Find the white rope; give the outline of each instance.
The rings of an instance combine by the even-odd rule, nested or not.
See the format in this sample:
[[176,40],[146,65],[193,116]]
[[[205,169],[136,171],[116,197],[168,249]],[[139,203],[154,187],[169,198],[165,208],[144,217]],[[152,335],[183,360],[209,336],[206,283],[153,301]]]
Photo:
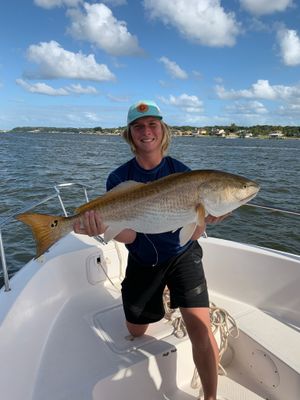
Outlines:
[[[219,337],[219,341],[217,340],[219,348],[219,373],[226,375],[226,371],[222,365],[221,360],[228,347],[228,343],[229,337],[237,338],[239,335],[239,331],[235,320],[225,309],[218,307],[213,303],[210,303],[209,310],[210,314],[211,326],[212,331],[215,337]],[[172,309],[170,305],[170,293],[168,288],[166,287],[163,294],[163,302],[165,313],[164,317],[172,323],[174,329],[173,334],[178,338],[184,338],[187,334],[186,326],[179,309]],[[191,383],[191,388],[196,388],[200,387],[200,380],[197,369],[195,368]],[[109,281],[116,289],[120,291],[120,286],[113,282],[103,267],[102,263],[100,261],[100,266]]]
[[166,287],[163,294],[163,301],[165,313],[164,317],[171,322],[174,328],[174,329],[173,333],[176,337],[181,338],[187,335],[187,331],[182,317],[179,309],[172,309],[170,306],[170,293],[168,288]]
[[[228,347],[228,343],[229,337],[237,338],[239,335],[239,331],[235,320],[225,309],[217,307],[214,303],[210,303],[210,312],[211,328],[213,333],[217,340],[219,348],[219,373],[226,375],[226,371],[221,364],[221,360]],[[172,309],[170,306],[170,294],[167,288],[164,291],[163,299],[165,311],[165,318],[173,323],[174,330],[173,334],[177,337],[181,338],[187,335],[187,330],[179,309]],[[191,388],[200,388],[200,380],[197,369],[195,368],[191,383]]]

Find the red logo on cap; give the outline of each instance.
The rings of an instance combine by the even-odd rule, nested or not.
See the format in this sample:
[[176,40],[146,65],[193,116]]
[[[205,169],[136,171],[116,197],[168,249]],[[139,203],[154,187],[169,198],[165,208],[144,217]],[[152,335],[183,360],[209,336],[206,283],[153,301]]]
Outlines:
[[147,112],[149,108],[147,104],[142,103],[137,106],[137,110],[142,113]]

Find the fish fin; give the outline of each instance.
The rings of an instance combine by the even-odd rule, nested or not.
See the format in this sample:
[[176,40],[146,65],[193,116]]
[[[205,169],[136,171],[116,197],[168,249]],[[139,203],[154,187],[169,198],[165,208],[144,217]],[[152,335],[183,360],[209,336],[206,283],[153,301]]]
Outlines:
[[180,246],[183,246],[189,241],[193,234],[196,228],[197,224],[194,222],[186,225],[181,228],[179,235]]
[[81,212],[89,211],[94,208],[97,208],[103,201],[112,199],[115,197],[116,193],[121,193],[122,191],[126,191],[130,188],[132,188],[145,185],[145,183],[136,182],[136,181],[131,180],[129,181],[125,181],[116,186],[101,196],[82,205],[75,209],[75,213],[78,214],[83,213]]
[[196,206],[197,218],[197,225],[200,226],[204,226],[205,224],[206,211],[203,205],[201,203]]
[[183,246],[190,240],[193,235],[195,231],[197,226],[204,226],[206,213],[204,206],[201,203],[197,205],[196,210],[197,217],[196,222],[194,222],[190,223],[182,227],[182,228],[179,235],[180,245]]
[[120,233],[124,228],[122,228],[119,226],[108,226],[104,233],[104,238],[105,242],[108,242]]
[[119,190],[128,189],[128,188],[143,185],[145,185],[145,183],[137,182],[133,180],[129,180],[127,181],[121,182],[121,183],[114,187],[106,193],[108,193],[115,192]]
[[36,243],[36,254],[35,258],[38,258],[40,256],[62,237],[67,233],[62,229],[63,221],[68,218],[60,216],[55,216],[44,214],[24,213],[16,215],[16,219],[24,223],[30,227],[33,233]]

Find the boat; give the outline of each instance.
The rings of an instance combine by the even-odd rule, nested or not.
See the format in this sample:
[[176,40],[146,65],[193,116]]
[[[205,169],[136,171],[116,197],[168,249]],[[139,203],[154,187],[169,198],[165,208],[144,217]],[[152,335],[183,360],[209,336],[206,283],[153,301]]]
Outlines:
[[[101,237],[94,238],[70,233],[39,258],[31,260],[9,280],[8,276],[1,230],[10,221],[6,220],[0,226],[0,247],[5,283],[0,292],[0,381],[1,400],[140,400],[189,400],[203,398],[201,384],[192,360],[191,346],[179,312],[168,307],[168,291],[165,296],[166,312],[164,320],[152,325],[143,337],[133,338],[126,330],[120,293],[120,284],[125,272],[127,253],[125,246],[115,241],[105,244]],[[208,283],[211,306],[211,322],[222,355],[219,369],[218,400],[300,400],[300,256],[267,248],[205,236],[199,239],[204,254],[203,261]],[[71,184],[64,184],[55,190],[65,215],[68,215],[60,195],[60,189]]]

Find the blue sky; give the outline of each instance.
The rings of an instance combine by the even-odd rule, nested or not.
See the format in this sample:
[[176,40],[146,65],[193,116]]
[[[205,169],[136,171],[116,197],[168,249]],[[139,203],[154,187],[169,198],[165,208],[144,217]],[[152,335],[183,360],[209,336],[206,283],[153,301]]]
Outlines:
[[3,0],[0,6],[0,129],[10,129],[17,126],[102,127],[125,126],[128,107],[139,99],[152,99],[157,102],[170,125],[192,125],[196,126],[237,124],[247,126],[258,124],[283,125],[300,125],[300,3],[294,0],[107,0],[102,2],[75,0]]

